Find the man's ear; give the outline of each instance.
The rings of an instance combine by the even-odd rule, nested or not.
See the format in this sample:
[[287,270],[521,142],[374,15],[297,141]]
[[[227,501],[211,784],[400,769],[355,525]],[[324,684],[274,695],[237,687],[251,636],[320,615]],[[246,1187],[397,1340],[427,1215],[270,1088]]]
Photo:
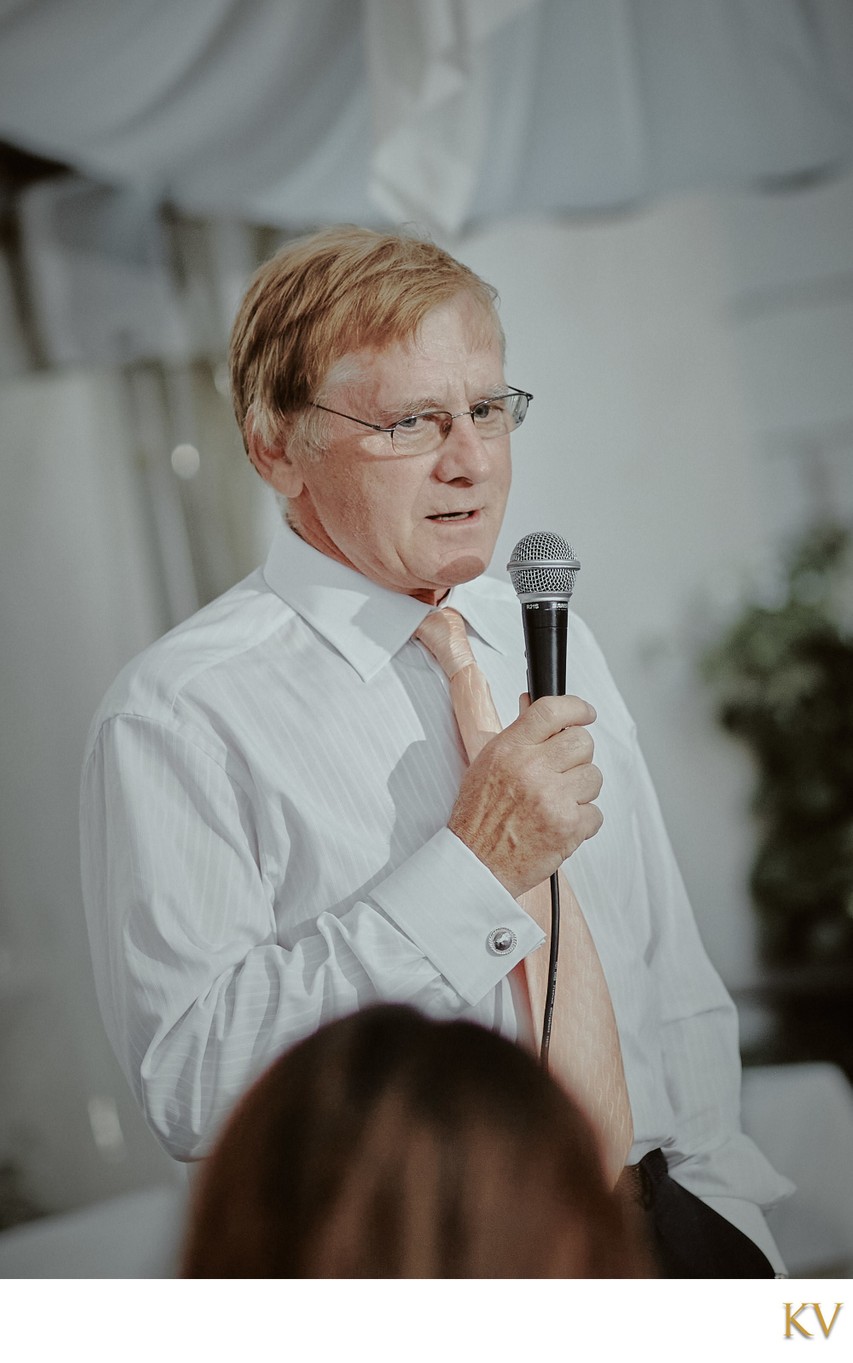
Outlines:
[[286,441],[272,446],[266,444],[257,429],[252,412],[249,412],[246,422],[246,435],[248,455],[256,470],[277,492],[289,500],[293,500],[298,497],[302,489],[303,481],[301,473],[287,452]]

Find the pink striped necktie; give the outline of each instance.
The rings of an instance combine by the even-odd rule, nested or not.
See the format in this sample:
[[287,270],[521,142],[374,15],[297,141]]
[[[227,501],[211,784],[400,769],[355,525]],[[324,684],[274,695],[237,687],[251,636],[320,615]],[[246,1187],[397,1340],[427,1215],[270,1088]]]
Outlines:
[[[560,875],[560,964],[549,1054],[551,1067],[587,1114],[599,1134],[606,1171],[613,1185],[621,1172],[633,1140],[633,1128],[617,1029],[610,995],[595,945],[576,897],[561,870]],[[449,679],[452,706],[469,763],[473,762],[484,745],[502,728],[486,678],[475,662],[462,616],[451,608],[438,608],[427,615],[414,635],[433,655]],[[547,949],[541,948],[529,954],[511,973],[528,1005],[537,1042],[541,1037],[549,965]],[[519,903],[540,925],[550,923],[550,889],[547,881],[520,896]]]

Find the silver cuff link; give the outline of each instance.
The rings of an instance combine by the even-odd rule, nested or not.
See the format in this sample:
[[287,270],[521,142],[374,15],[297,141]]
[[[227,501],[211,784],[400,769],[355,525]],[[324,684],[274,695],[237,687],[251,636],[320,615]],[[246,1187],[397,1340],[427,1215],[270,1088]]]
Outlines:
[[494,954],[502,956],[514,950],[517,944],[517,936],[512,930],[503,927],[492,930],[487,939],[488,949]]

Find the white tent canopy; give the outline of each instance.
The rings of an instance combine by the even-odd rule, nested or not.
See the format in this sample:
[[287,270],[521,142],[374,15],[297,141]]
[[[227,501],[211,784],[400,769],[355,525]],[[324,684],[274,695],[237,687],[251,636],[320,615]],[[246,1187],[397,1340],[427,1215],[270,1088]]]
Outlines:
[[0,0],[0,139],[65,163],[91,178],[136,187],[187,212],[297,228],[326,220],[415,221],[443,237],[491,218],[538,211],[599,212],[627,207],[658,193],[706,186],[779,184],[848,167],[853,157],[853,7],[848,0],[286,0],[33,0]]

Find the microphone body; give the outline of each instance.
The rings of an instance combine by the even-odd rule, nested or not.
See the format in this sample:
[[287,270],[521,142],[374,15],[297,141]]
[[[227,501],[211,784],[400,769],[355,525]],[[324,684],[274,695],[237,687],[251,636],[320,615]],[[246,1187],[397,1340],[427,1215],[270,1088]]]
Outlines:
[[580,565],[571,546],[563,537],[551,532],[533,532],[519,541],[507,566],[513,586],[521,603],[528,677],[528,689],[532,702],[545,695],[565,695],[569,605],[573,590],[575,577]]
[[[521,603],[527,663],[528,689],[532,702],[545,695],[565,695],[569,603],[573,591],[575,575],[580,566],[571,547],[563,537],[550,532],[535,532],[526,536],[517,544],[507,565],[512,583]],[[556,993],[560,927],[560,899],[559,876],[556,871],[550,876],[551,924],[548,974],[543,1015],[540,1054],[541,1063],[547,1068]]]
[[559,600],[522,602],[522,616],[527,663],[528,689],[532,702],[543,696],[566,695],[567,636],[568,630],[568,602]]

